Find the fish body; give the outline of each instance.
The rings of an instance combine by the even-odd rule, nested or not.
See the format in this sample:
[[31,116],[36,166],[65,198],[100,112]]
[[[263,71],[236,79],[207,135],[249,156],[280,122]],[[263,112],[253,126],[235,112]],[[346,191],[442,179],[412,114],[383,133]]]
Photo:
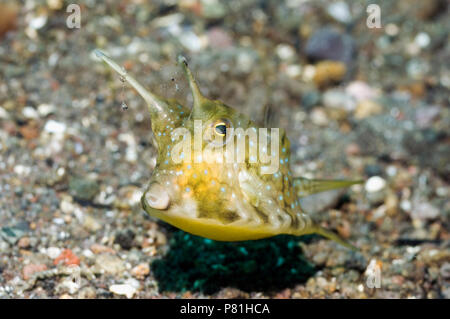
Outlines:
[[[348,247],[354,248],[335,234],[317,225],[301,207],[299,201],[300,197],[326,190],[349,186],[356,183],[352,181],[316,181],[293,177],[290,168],[290,145],[284,129],[264,129],[243,114],[219,101],[206,98],[202,95],[185,59],[180,57],[178,62],[184,70],[193,95],[194,104],[192,109],[183,106],[175,100],[161,98],[146,90],[113,61],[98,50],[97,55],[115,70],[139,92],[147,102],[151,117],[152,129],[158,150],[157,162],[148,186],[141,199],[142,206],[147,213],[187,232],[214,240],[225,241],[238,241],[259,239],[282,234],[301,235],[317,233],[336,241]],[[266,154],[264,164],[258,155]],[[260,144],[264,139],[267,144]]]

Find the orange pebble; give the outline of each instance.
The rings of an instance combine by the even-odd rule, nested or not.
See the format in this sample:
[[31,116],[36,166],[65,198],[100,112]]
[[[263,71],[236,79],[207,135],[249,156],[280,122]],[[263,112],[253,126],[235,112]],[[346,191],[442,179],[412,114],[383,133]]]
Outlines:
[[54,265],[58,265],[61,261],[66,265],[78,265],[80,264],[80,260],[70,249],[66,249],[61,252],[61,253],[54,261]]

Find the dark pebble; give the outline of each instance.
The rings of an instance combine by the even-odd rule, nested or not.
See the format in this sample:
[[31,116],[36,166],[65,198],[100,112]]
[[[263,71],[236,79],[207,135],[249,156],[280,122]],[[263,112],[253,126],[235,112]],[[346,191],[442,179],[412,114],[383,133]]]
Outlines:
[[349,67],[350,67],[355,55],[355,44],[353,38],[347,34],[343,34],[334,28],[326,27],[315,32],[307,41],[305,51],[307,57],[315,61],[322,60],[332,60],[344,62]]
[[114,243],[115,243],[120,245],[122,249],[128,250],[132,248],[133,247],[134,239],[135,235],[133,231],[129,229],[126,230],[117,232],[116,234]]

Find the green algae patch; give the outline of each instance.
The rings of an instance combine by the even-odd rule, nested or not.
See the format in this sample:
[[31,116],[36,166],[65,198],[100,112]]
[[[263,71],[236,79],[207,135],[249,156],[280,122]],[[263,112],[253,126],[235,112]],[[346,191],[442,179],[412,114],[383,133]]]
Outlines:
[[179,231],[174,234],[170,242],[170,248],[167,254],[162,258],[153,262],[151,268],[158,283],[160,291],[172,291],[176,292],[193,291],[198,291],[206,293],[213,293],[225,287],[233,287],[245,291],[274,291],[290,287],[305,281],[316,272],[314,266],[305,259],[299,243],[306,239],[283,235],[264,240],[237,242],[220,242],[202,238]]

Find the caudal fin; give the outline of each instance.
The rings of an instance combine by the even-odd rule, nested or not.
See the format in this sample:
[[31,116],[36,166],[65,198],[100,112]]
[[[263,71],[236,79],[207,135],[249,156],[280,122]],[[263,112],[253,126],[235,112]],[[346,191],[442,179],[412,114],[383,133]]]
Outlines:
[[294,179],[294,186],[296,190],[298,198],[305,197],[317,193],[337,189],[347,187],[357,184],[364,183],[360,180],[349,181],[351,180],[334,180],[314,179],[310,179],[299,177]]

